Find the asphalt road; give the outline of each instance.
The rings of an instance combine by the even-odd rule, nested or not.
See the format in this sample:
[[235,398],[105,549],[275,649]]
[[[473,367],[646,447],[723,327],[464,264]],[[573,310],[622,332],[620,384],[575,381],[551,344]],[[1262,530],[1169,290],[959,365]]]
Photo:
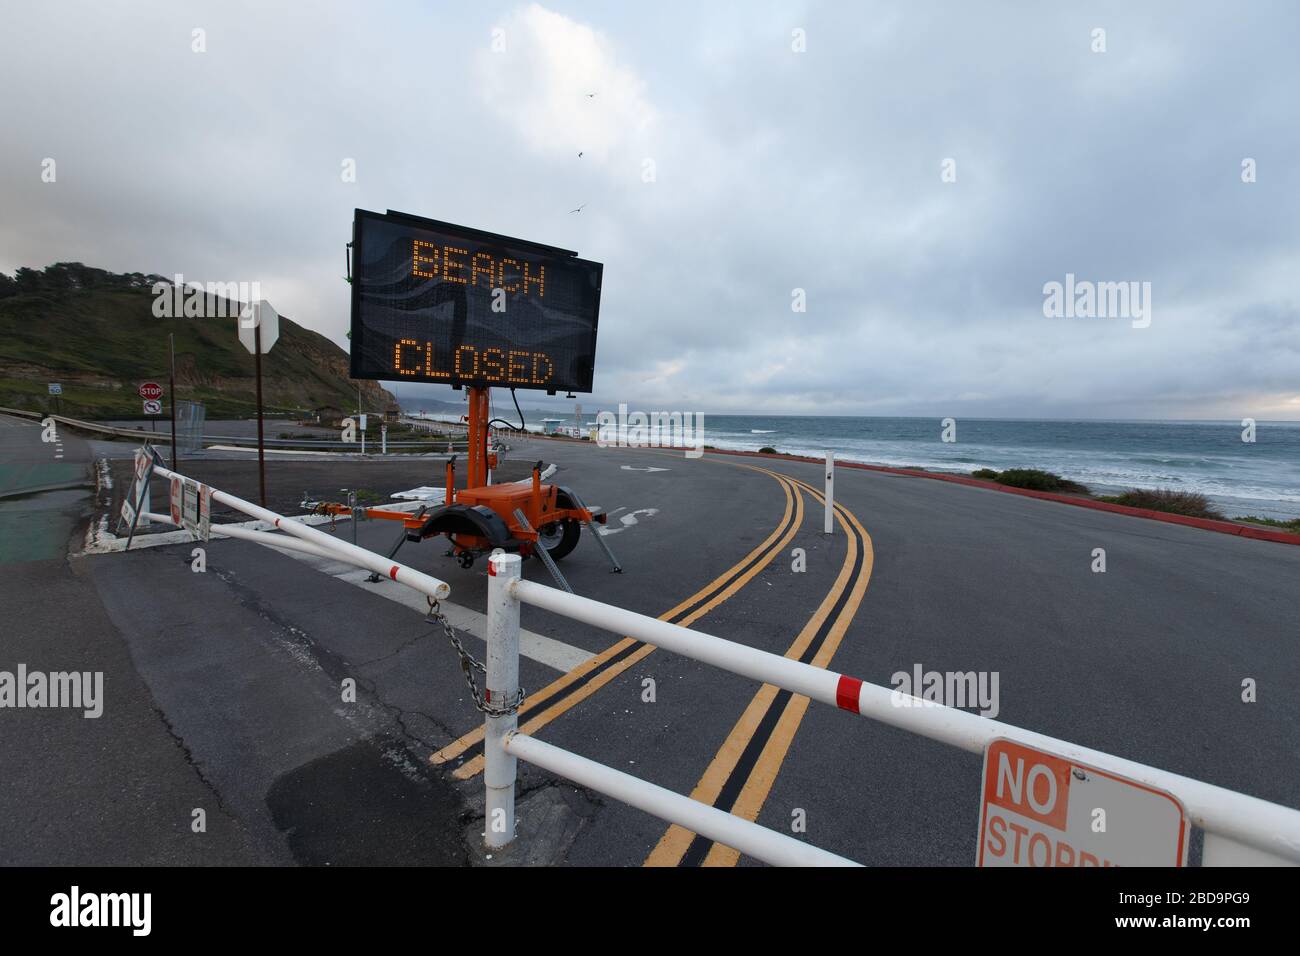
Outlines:
[[56,558],[65,555],[68,536],[72,533],[78,508],[93,480],[87,443],[69,430],[58,428],[48,431],[35,422],[0,414],[0,563],[38,558]]
[[[85,574],[85,561],[67,557],[81,546],[84,523],[94,517],[91,447],[73,433],[63,433],[59,442],[42,442],[39,426],[0,415],[0,467],[14,496],[0,500],[0,670],[13,674],[21,662],[31,671],[102,672],[105,701],[101,717],[86,718],[82,709],[0,709],[0,865],[215,864],[270,862],[277,857],[253,845],[243,825],[226,811],[193,762],[184,741],[173,735],[166,715],[156,708],[150,689],[138,673],[128,643],[106,614],[97,590]],[[52,476],[86,488],[34,492]],[[206,832],[200,835],[191,830],[196,808],[205,812]]]
[[[672,620],[779,653],[805,654],[834,669],[885,685],[896,670],[997,671],[1000,720],[1300,808],[1300,708],[1294,606],[1300,549],[922,479],[840,469],[835,494],[867,534],[823,536],[821,504],[777,479],[787,474],[820,488],[819,465],[546,443],[561,482],[612,513],[608,541],[627,570],[614,576],[588,540],[561,564],[576,592],[658,617],[696,595]],[[109,704],[99,722],[38,712],[0,712],[18,733],[0,735],[0,752],[26,769],[19,792],[0,797],[0,846],[4,861],[483,863],[481,790],[473,733],[480,724],[450,645],[410,606],[336,576],[342,573],[244,542],[209,541],[205,574],[191,570],[192,544],[8,566],[0,588],[16,648],[30,667],[104,665]],[[582,682],[532,658],[520,662],[538,737],[675,790],[725,802],[782,831],[802,817],[809,842],[869,864],[969,865],[975,857],[980,758],[824,707],[767,695],[752,682],[591,628],[524,607],[523,627],[596,656]],[[639,812],[522,766],[518,845],[490,862],[620,865],[735,862],[726,853]],[[406,546],[398,558],[450,581],[455,604],[482,611],[486,582],[481,564],[465,572],[429,543]],[[204,796],[220,810],[203,839],[188,835],[186,821]],[[393,529],[374,521],[358,527],[361,544],[386,551]],[[60,820],[106,817],[69,843]],[[58,750],[32,735],[66,723]],[[1241,702],[1242,679],[1258,681],[1258,703]],[[1094,548],[1106,549],[1107,572],[1092,572]],[[278,479],[293,484],[293,462],[277,462]],[[543,569],[528,561],[524,576],[547,582]],[[795,570],[794,548],[806,552],[806,570]],[[49,758],[71,747],[76,761]]]

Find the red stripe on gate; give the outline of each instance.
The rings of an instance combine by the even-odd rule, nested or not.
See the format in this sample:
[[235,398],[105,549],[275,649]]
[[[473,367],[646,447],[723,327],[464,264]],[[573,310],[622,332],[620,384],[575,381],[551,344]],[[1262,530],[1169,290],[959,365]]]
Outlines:
[[836,703],[838,707],[859,714],[859,697],[862,681],[845,675],[841,675],[837,686]]
[[399,566],[395,565],[390,569],[389,575],[391,579],[396,580],[397,575]]

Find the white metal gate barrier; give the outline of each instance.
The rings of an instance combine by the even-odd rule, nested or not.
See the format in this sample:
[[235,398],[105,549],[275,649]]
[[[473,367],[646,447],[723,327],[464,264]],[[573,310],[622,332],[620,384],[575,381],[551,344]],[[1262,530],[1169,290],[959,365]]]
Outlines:
[[[1300,811],[956,709],[911,699],[915,706],[896,706],[894,690],[521,579],[519,555],[500,553],[490,557],[487,619],[487,704],[495,706],[518,699],[519,613],[521,602],[638,640],[973,753],[982,754],[990,741],[1002,737],[1168,791],[1182,801],[1191,823],[1205,831],[1201,865],[1300,865]],[[515,838],[514,801],[517,759],[527,761],[765,862],[781,865],[857,865],[853,861],[518,732],[516,711],[485,718],[486,842],[489,848],[503,848]]]
[[[287,537],[256,530],[225,525],[214,525],[213,529],[217,534],[279,548],[342,560],[408,586],[436,601],[449,596],[450,588],[446,582],[377,553],[340,540],[332,535],[212,487],[206,485],[209,489],[213,500],[266,523],[286,533]],[[177,479],[197,484],[194,480],[164,467],[155,463],[152,473],[168,480]],[[148,512],[141,515],[147,520],[168,525],[179,526],[169,515]]]

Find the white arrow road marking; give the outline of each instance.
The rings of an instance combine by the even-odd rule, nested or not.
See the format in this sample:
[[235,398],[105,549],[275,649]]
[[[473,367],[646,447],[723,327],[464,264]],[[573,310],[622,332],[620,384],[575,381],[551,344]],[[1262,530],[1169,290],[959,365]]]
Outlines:
[[672,469],[651,466],[643,467],[636,467],[628,465],[621,466],[622,470],[651,473],[670,470]]
[[603,536],[619,533],[627,528],[635,525],[639,523],[636,515],[643,515],[647,517],[656,515],[660,510],[656,508],[645,508],[632,511],[625,515],[620,516],[619,520],[621,524],[619,527],[612,527],[607,526],[600,528],[598,533]]

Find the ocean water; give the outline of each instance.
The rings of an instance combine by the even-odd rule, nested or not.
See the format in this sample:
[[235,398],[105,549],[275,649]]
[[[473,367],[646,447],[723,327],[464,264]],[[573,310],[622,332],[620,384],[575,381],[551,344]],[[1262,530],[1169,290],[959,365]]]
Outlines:
[[[1249,515],[1287,520],[1300,518],[1300,422],[1257,422],[1254,443],[1243,442],[1241,421],[1145,421],[957,419],[955,443],[942,442],[940,418],[704,415],[704,443],[715,447],[755,451],[767,445],[781,452],[819,457],[832,450],[840,460],[962,474],[978,469],[1039,468],[1078,481],[1097,493],[1108,494],[1132,488],[1168,488],[1203,493],[1229,518]],[[529,429],[540,430],[541,413],[527,414]],[[595,425],[595,413],[584,413],[583,425]],[[553,417],[571,419],[559,411]]]
[[782,452],[819,456],[830,450],[843,460],[965,474],[979,468],[1040,468],[1086,484],[1095,492],[1112,493],[1130,488],[1172,488],[1206,494],[1228,517],[1251,515],[1289,520],[1300,517],[1300,422],[1257,422],[1254,444],[1243,442],[1240,421],[1088,421],[957,419],[955,443],[942,442],[940,418],[814,417],[704,415],[705,442],[716,447],[754,450],[768,445]]

